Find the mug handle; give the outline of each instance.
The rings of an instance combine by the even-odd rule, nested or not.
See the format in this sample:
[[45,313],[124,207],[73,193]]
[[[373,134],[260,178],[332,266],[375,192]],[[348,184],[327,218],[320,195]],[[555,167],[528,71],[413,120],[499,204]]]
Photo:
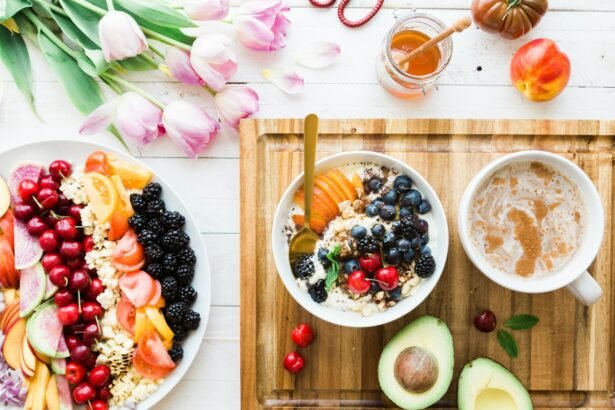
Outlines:
[[588,271],[585,271],[576,279],[567,286],[567,289],[576,297],[578,301],[587,306],[592,305],[598,301],[603,293],[602,289],[596,280],[590,275]]

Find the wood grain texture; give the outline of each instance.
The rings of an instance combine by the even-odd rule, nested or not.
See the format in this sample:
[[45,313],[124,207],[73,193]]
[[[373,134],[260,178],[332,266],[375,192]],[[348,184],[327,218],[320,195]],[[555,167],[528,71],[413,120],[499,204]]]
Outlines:
[[[615,265],[611,250],[613,241],[613,154],[615,122],[601,121],[494,120],[321,120],[318,158],[342,151],[361,149],[383,152],[404,161],[426,177],[438,194],[447,213],[450,232],[450,247],[447,265],[440,282],[428,299],[410,314],[388,325],[369,329],[350,329],[329,324],[311,316],[294,302],[278,278],[270,247],[270,229],[276,205],[285,188],[302,169],[302,120],[251,120],[242,122],[240,143],[241,167],[241,363],[242,409],[288,407],[391,407],[378,387],[376,368],[382,346],[402,327],[418,316],[428,313],[446,320],[453,334],[455,345],[455,379],[464,364],[475,357],[488,356],[510,368],[531,391],[536,408],[612,408],[614,384],[611,358],[615,349],[612,333],[614,328],[612,275]],[[459,243],[456,224],[457,205],[468,180],[481,168],[500,155],[525,149],[542,149],[558,153],[578,163],[596,184],[606,208],[606,237],[600,252],[590,271],[605,290],[603,298],[591,309],[580,305],[565,290],[534,296],[511,292],[489,281],[469,261]],[[511,360],[499,346],[494,334],[481,334],[473,328],[471,321],[474,314],[488,306],[502,321],[514,313],[531,312],[542,320],[532,331],[514,331],[520,350],[519,358]],[[293,376],[283,370],[282,357],[293,348],[288,320],[295,323],[305,321],[314,327],[317,336],[310,348],[301,350],[308,365],[300,375]],[[456,382],[439,405],[443,408],[455,407]]]

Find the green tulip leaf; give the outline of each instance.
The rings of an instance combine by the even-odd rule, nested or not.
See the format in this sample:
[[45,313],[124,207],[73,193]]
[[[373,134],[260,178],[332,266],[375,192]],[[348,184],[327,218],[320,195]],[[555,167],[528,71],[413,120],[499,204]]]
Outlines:
[[3,21],[13,17],[17,13],[23,9],[27,8],[32,6],[32,0],[0,0],[0,21]]
[[138,56],[118,61],[119,65],[124,69],[130,71],[148,71],[156,69],[151,63],[141,56]]
[[116,3],[121,6],[132,14],[138,16],[142,19],[159,26],[172,28],[195,27],[196,25],[191,19],[159,0],[115,0]]
[[100,46],[100,41],[98,33],[98,24],[101,18],[101,16],[95,12],[87,9],[71,1],[60,0],[60,4],[74,25],[92,42],[97,46]]
[[33,110],[35,110],[34,103],[34,98],[32,90],[32,85],[31,62],[25,41],[21,35],[13,33],[4,26],[0,25],[0,59],[11,74],[19,90],[24,94]]

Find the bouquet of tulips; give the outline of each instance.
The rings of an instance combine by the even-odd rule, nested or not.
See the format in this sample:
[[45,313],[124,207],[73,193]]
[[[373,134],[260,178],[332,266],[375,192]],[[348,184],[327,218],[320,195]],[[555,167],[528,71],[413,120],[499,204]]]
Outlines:
[[[0,58],[14,77],[16,84],[34,108],[29,54],[24,38],[37,45],[48,63],[63,84],[68,96],[77,109],[88,116],[80,130],[81,134],[91,134],[109,127],[121,141],[140,145],[147,144],[166,134],[189,156],[196,157],[219,132],[221,121],[236,129],[240,120],[258,111],[259,98],[256,92],[245,85],[226,84],[237,70],[237,60],[228,36],[214,33],[193,36],[186,33],[199,31],[197,22],[226,19],[229,9],[229,0],[188,0],[179,5],[172,5],[164,0],[0,0]],[[246,47],[261,51],[275,50],[284,47],[288,21],[286,14],[289,10],[281,0],[253,0],[242,5],[229,23],[233,25],[237,40]],[[181,100],[164,103],[125,78],[128,71],[161,70],[184,83],[204,88],[213,96],[217,113],[208,112],[200,106]],[[118,98],[105,102],[100,86],[101,82],[119,94]]]

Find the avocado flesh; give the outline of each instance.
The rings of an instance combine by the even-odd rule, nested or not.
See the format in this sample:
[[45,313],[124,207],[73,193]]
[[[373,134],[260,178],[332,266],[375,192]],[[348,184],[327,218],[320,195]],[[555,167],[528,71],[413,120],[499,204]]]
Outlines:
[[508,370],[498,363],[486,358],[478,358],[465,365],[460,375],[458,385],[458,409],[463,410],[488,410],[492,409],[505,410],[532,410],[533,406],[528,392],[521,382]]
[[[381,355],[378,368],[378,375],[380,387],[389,399],[401,408],[408,410],[419,410],[430,406],[438,401],[447,392],[453,376],[454,362],[454,353],[452,336],[446,324],[439,319],[429,316],[423,316],[410,323],[398,332],[386,345]],[[417,347],[430,353],[437,363],[438,373],[433,385],[425,391],[420,393],[412,393],[402,386],[395,376],[395,363],[399,355],[406,349],[411,347]]]

